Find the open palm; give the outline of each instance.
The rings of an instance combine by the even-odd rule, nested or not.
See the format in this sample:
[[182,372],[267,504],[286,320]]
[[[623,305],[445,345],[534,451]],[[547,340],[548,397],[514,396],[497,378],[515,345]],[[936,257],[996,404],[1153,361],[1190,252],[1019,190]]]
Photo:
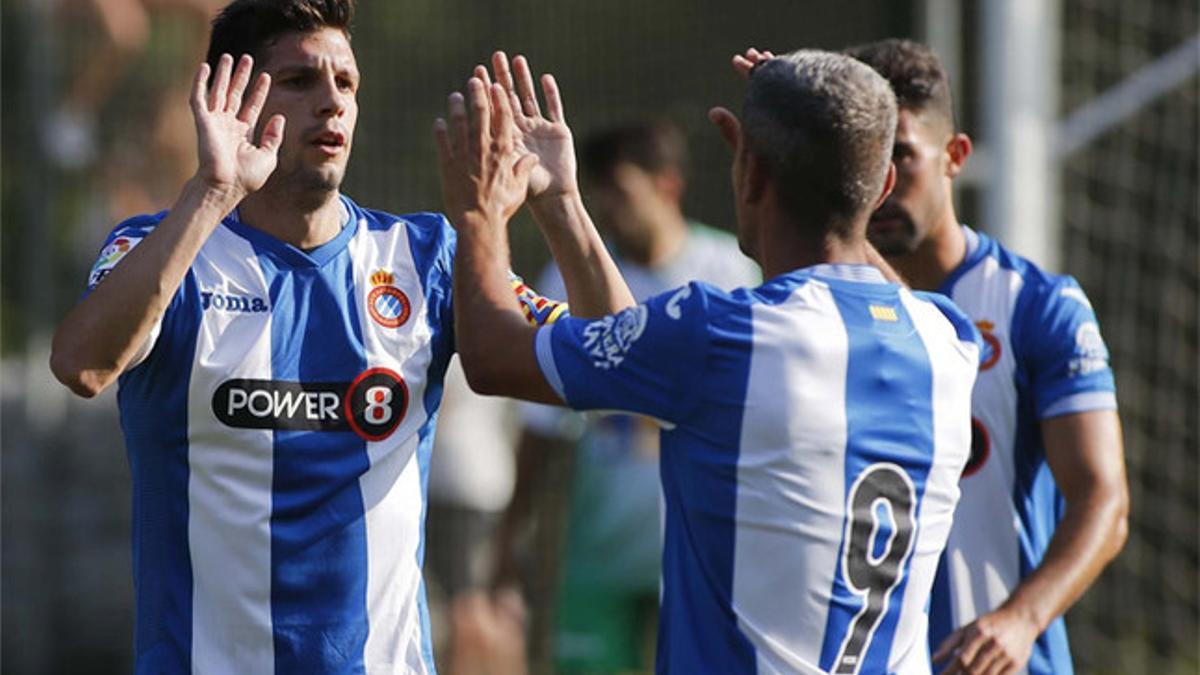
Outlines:
[[285,125],[282,115],[274,115],[264,127],[260,144],[254,142],[255,128],[270,86],[270,77],[264,73],[259,76],[245,101],[243,96],[250,80],[253,64],[251,57],[243,56],[234,71],[232,56],[222,55],[210,88],[206,86],[210,70],[207,64],[202,65],[194,81],[191,104],[198,135],[199,176],[211,185],[231,189],[244,195],[260,189],[275,168]]
[[[531,201],[578,192],[577,165],[571,131],[566,123],[560,94],[553,76],[548,74],[542,76],[541,83],[546,102],[548,116],[543,114],[539,105],[529,64],[523,56],[515,57],[510,71],[507,56],[502,52],[496,52],[491,60],[496,79],[508,94],[517,130],[515,149],[518,153],[535,155],[539,161],[530,175],[527,197]],[[489,79],[486,68],[478,65],[474,75],[487,83]]]

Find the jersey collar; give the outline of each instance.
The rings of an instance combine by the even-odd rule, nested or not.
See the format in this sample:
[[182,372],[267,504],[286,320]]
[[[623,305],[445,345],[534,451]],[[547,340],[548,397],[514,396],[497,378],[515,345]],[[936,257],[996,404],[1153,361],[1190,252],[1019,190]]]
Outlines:
[[282,241],[267,233],[241,221],[237,208],[224,219],[223,224],[236,234],[248,240],[255,248],[271,253],[283,263],[292,267],[320,267],[334,258],[344,249],[357,231],[361,217],[355,204],[347,196],[339,194],[339,202],[342,208],[342,227],[340,232],[331,240],[313,249],[306,251]]

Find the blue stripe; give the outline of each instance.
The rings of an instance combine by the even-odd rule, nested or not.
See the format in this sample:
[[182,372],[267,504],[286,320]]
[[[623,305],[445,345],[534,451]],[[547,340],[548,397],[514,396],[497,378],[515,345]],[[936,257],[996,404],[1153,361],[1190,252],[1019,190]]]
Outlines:
[[[866,293],[861,284],[854,287],[828,280],[849,340],[846,389],[847,443],[845,453],[845,486],[847,498],[856,479],[870,466],[882,462],[899,465],[910,478],[916,493],[914,524],[919,522],[921,500],[933,458],[932,370],[925,347],[893,286],[879,288],[885,293]],[[831,592],[831,599],[820,661],[822,670],[833,670],[840,648],[866,599],[852,591],[839,563]],[[895,631],[900,615],[912,558],[911,552],[904,558],[901,580],[887,595],[886,608],[858,666],[859,673],[886,673]],[[898,322],[875,321],[870,315],[869,304],[885,299],[896,309]],[[839,562],[845,557],[848,543],[844,538],[839,550]],[[914,548],[919,529],[912,534]],[[882,526],[877,536],[886,536]]]
[[188,532],[189,513],[188,400],[191,372],[202,315],[196,278],[189,272],[164,319],[161,335],[153,351],[143,363],[121,376],[118,397],[133,485],[132,555],[136,597],[136,673],[191,672],[193,579]]
[[[366,601],[367,553],[363,500],[358,479],[370,468],[365,442],[352,432],[275,430],[274,437],[271,537],[271,595],[276,673],[364,672],[363,654],[368,630]],[[362,333],[355,308],[351,306],[353,278],[349,255],[336,257],[322,267],[278,268],[280,259],[259,248],[259,261],[269,286],[272,310],[272,378],[279,381],[348,383],[367,368]]]
[[[749,376],[753,334],[751,305],[742,295],[740,301],[726,302],[710,313],[709,339],[712,349],[706,366],[705,393],[687,421],[663,435],[660,465],[666,506],[663,557],[663,592],[656,669],[658,673],[754,673],[756,668],[755,649],[738,626],[732,605],[739,450]],[[703,438],[697,436],[693,429],[703,429]]]

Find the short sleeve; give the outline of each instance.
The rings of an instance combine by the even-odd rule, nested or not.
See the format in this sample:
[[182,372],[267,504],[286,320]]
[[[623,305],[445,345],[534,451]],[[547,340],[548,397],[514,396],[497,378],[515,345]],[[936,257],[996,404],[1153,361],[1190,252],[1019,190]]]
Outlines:
[[709,346],[707,287],[697,282],[651,298],[645,303],[597,320],[565,318],[550,326],[539,329],[536,342],[537,358],[547,380],[569,406],[579,410],[614,410],[644,414],[673,424],[683,418],[696,400]]
[[[163,212],[158,214],[137,216],[124,221],[114,228],[105,241],[89,273],[86,286],[82,296],[85,298],[101,284],[105,279],[142,240],[150,234],[167,213]],[[164,317],[160,316],[141,345],[130,360],[126,368],[130,369],[142,363],[151,352],[161,333]]]
[[1035,292],[1022,297],[1023,306],[1018,306],[1013,331],[1013,342],[1024,367],[1032,391],[1037,417],[1041,419],[1087,411],[1116,409],[1114,378],[1109,363],[1109,353],[1102,337],[1094,311],[1086,295],[1072,277],[1058,277]]
[[105,240],[89,273],[84,295],[90,294],[108,275],[157,225],[166,212],[152,216],[138,216],[124,221],[115,227]]

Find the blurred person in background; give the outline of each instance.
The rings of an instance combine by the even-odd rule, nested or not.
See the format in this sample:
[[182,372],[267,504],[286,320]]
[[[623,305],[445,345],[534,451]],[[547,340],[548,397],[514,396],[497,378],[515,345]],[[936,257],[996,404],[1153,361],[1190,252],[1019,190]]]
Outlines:
[[[509,597],[493,604],[488,579],[494,565],[494,532],[513,494],[517,432],[515,402],[506,398],[481,396],[470,390],[458,360],[453,358],[445,375],[442,402],[429,477],[428,539],[425,566],[438,667],[448,675],[478,673],[525,673],[523,622],[524,607],[519,597]],[[496,613],[508,608],[508,615]]]
[[[64,317],[54,337],[50,369],[72,392],[91,398],[119,380],[118,399],[133,481],[133,564],[136,592],[135,658],[137,672],[289,673],[296,672],[434,672],[430,633],[421,570],[426,477],[444,370],[454,348],[450,277],[456,237],[444,217],[433,212],[396,216],[360,207],[340,192],[356,129],[360,76],[350,40],[353,0],[235,0],[214,20],[207,59],[195,76],[190,99],[197,137],[198,167],[170,211],[132,218],[114,228],[89,276],[85,297]],[[555,221],[565,268],[586,281],[620,279],[590,221],[568,217]],[[633,302],[623,285],[567,283],[582,310],[597,313]],[[531,202],[561,205],[560,180],[529,184]],[[553,167],[564,126],[529,140]],[[544,304],[514,286],[509,293],[515,309],[524,295],[526,320],[539,321]]]
[[[550,479],[561,454],[575,455],[568,475],[569,513],[561,562],[545,558],[559,554],[555,546],[534,546],[535,560],[525,561],[539,576],[561,570],[554,615],[553,646],[558,673],[611,673],[647,669],[653,666],[653,639],[657,618],[662,539],[658,458],[660,428],[650,419],[630,414],[587,415],[549,406],[523,404],[517,492],[501,530],[498,584],[518,581],[517,537],[528,527],[561,527],[557,513],[534,512],[542,482]],[[757,285],[761,278],[755,263],[740,252],[734,236],[689,219],[681,209],[686,186],[687,144],[679,128],[662,121],[641,121],[596,132],[581,142],[580,157],[588,202],[601,232],[611,244],[617,264],[636,300],[640,301],[698,279],[726,290]],[[561,273],[551,262],[536,285],[551,297],[564,291]],[[536,540],[553,542],[559,538],[544,535]]]
[[936,54],[926,46],[903,40],[887,40],[850,48],[847,53],[871,66],[892,83],[900,108],[894,151],[897,181],[891,196],[871,218],[868,233],[875,246],[914,288],[945,293],[974,320],[990,349],[972,394],[973,453],[961,479],[962,496],[934,587],[930,611],[930,637],[934,660],[945,664],[944,674],[1029,672],[1038,675],[1062,675],[1073,671],[1063,616],[1121,549],[1127,537],[1128,490],[1113,374],[1092,306],[1074,278],[1051,274],[957,220],[951,189],[971,153],[970,138],[956,129],[949,80]]

